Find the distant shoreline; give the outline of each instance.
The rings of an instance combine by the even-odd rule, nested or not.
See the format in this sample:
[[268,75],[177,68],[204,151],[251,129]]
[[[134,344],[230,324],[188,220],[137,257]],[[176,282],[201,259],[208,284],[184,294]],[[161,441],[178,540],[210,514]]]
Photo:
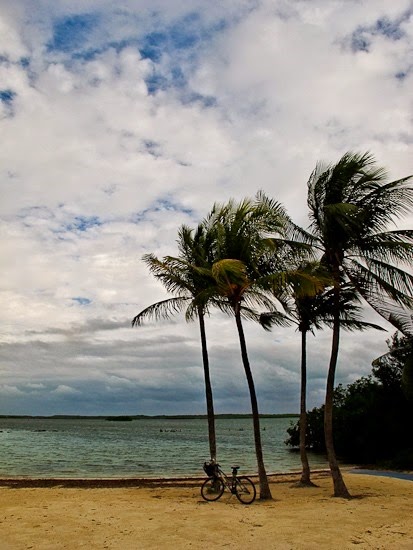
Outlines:
[[[181,419],[185,420],[192,419],[207,419],[207,415],[48,415],[0,415],[0,419],[56,419],[60,420],[65,419],[107,420],[138,420],[142,419],[146,420],[151,419]],[[252,414],[216,414],[215,419],[227,419],[252,418]],[[293,413],[287,413],[283,414],[260,414],[260,418],[299,418],[299,414]]]

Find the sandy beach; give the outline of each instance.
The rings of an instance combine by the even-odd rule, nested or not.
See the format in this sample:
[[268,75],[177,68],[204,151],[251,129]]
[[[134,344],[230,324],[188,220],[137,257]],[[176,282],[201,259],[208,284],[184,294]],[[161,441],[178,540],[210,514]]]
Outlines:
[[328,474],[319,472],[312,477],[319,487],[303,488],[292,487],[297,476],[275,476],[270,484],[274,500],[262,502],[258,500],[249,506],[242,505],[226,492],[218,502],[210,503],[201,500],[198,480],[176,483],[118,487],[96,486],[73,487],[59,485],[57,481],[49,487],[31,487],[24,484],[0,487],[0,550],[41,549],[158,549],[162,548],[187,549],[223,548],[228,549],[275,549],[286,550],[370,548],[387,550],[394,549],[413,549],[413,481],[345,472],[345,479],[354,498],[349,500],[332,497],[332,483]]

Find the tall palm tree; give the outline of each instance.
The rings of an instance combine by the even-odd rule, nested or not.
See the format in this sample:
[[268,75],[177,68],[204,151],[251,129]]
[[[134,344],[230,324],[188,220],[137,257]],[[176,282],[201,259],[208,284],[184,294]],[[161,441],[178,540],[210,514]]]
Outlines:
[[[310,478],[310,470],[306,448],[306,434],[307,424],[306,401],[307,367],[306,355],[307,345],[306,339],[309,331],[314,332],[314,329],[322,329],[324,325],[332,327],[333,323],[333,291],[329,289],[313,296],[295,295],[296,312],[298,329],[301,334],[301,381],[300,404],[300,456],[302,464],[302,473],[299,485],[308,486],[313,485]],[[379,326],[372,323],[361,321],[361,308],[354,292],[350,288],[341,290],[340,297],[340,326],[347,330],[364,330],[368,328],[374,328],[378,330],[384,330]]]
[[186,321],[190,321],[197,317],[199,323],[201,342],[207,411],[210,456],[212,460],[216,460],[217,452],[214,408],[205,325],[205,316],[208,311],[208,302],[211,296],[207,289],[216,283],[209,274],[208,265],[211,246],[210,239],[203,226],[199,225],[195,232],[183,224],[178,231],[178,245],[179,257],[167,256],[160,261],[153,253],[142,256],[150,271],[175,297],[158,302],[146,308],[134,317],[132,321],[132,326],[140,326],[145,319],[155,319],[166,318],[175,313],[185,310]]
[[[286,316],[292,323],[296,324],[297,328],[301,335],[301,367],[299,435],[299,447],[302,470],[299,486],[313,486],[307,452],[306,438],[307,424],[307,338],[308,332],[322,329],[324,325],[332,328],[333,318],[333,304],[332,281],[326,269],[317,261],[307,261],[301,263],[297,268],[299,272],[309,274],[319,282],[319,287],[315,292],[303,287],[301,280],[292,280],[286,292],[283,302],[288,312]],[[364,330],[368,328],[375,328],[379,330],[385,330],[378,326],[361,320],[361,308],[356,294],[349,288],[343,288],[340,297],[340,321],[343,328],[349,330]],[[266,312],[260,316],[260,322],[264,329],[268,330],[272,327],[273,312]],[[287,304],[290,300],[292,305]]]
[[413,204],[413,189],[406,184],[412,176],[388,183],[385,169],[377,167],[373,157],[369,154],[346,153],[335,165],[318,164],[308,180],[308,203],[311,221],[310,229],[322,254],[321,261],[329,270],[333,283],[333,336],[326,388],[324,429],[327,453],[334,486],[334,495],[347,498],[351,496],[344,482],[336,457],[333,441],[333,392],[339,350],[340,328],[340,297],[343,285],[348,283],[381,315],[391,322],[391,315],[401,307],[412,308],[413,277],[397,265],[411,263],[413,256],[413,230],[397,230],[389,231],[388,226],[409,211]]
[[[310,274],[319,280],[320,287],[317,292],[308,293],[299,282],[293,281],[289,286],[286,297],[283,301],[288,312],[288,317],[296,326],[301,335],[300,396],[299,441],[299,447],[302,470],[299,486],[314,486],[311,480],[311,474],[307,451],[306,439],[307,421],[307,333],[316,329],[321,329],[324,322],[328,322],[327,318],[331,311],[328,296],[328,286],[332,283],[326,272],[317,261],[305,261],[298,266],[299,270]],[[273,312],[265,312],[260,318],[263,328],[269,330],[272,325]],[[289,306],[288,302],[293,302]]]
[[255,307],[273,311],[273,318],[280,324],[285,324],[285,316],[275,313],[277,306],[274,296],[275,288],[281,289],[285,285],[286,275],[283,271],[274,272],[275,259],[274,248],[278,244],[278,250],[284,252],[286,242],[281,243],[283,237],[287,235],[292,225],[282,206],[278,203],[269,199],[262,194],[258,194],[255,201],[245,199],[239,203],[230,200],[226,205],[215,205],[210,215],[205,221],[208,230],[214,233],[214,263],[212,267],[212,274],[217,284],[218,293],[226,299],[227,307],[220,303],[221,310],[229,311],[234,315],[240,344],[242,360],[249,390],[253,422],[255,447],[260,487],[260,499],[272,499],[263,458],[258,405],[254,381],[248,355],[242,317],[258,321],[259,317]]

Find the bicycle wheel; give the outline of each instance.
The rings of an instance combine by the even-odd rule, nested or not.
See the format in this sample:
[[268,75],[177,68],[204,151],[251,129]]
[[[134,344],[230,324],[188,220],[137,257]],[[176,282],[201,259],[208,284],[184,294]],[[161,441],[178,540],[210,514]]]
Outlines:
[[224,485],[221,479],[214,477],[209,477],[203,484],[201,488],[201,496],[207,501],[215,501],[219,499],[222,495],[224,491]]
[[244,504],[251,504],[255,500],[256,496],[256,489],[254,484],[248,477],[242,476],[241,477],[237,477],[235,489],[236,489],[236,495],[239,501]]

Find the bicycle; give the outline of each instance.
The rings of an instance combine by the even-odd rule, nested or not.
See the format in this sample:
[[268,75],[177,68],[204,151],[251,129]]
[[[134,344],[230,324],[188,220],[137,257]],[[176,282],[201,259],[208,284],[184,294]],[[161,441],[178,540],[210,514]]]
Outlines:
[[207,501],[216,501],[221,497],[225,489],[236,495],[237,499],[243,504],[250,504],[256,499],[256,489],[254,483],[246,476],[237,476],[238,472],[239,466],[232,466],[232,477],[226,475],[217,463],[211,462],[209,463],[205,462],[203,468],[208,477],[201,487],[201,496]]

